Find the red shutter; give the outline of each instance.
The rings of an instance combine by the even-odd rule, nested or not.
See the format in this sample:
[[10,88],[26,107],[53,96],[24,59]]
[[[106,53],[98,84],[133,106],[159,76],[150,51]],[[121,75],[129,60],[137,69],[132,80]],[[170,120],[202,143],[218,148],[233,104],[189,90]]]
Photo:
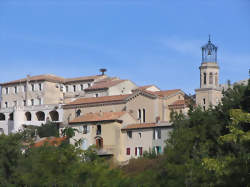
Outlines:
[[130,155],[130,148],[127,148],[127,155]]
[[142,147],[139,148],[140,152],[140,155],[142,155]]
[[137,156],[137,147],[135,147],[135,156]]

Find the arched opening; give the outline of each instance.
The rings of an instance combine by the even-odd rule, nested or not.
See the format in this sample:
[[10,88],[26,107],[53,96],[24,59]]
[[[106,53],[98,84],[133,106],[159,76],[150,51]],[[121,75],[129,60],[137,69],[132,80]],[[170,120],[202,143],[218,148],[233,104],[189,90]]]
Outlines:
[[206,73],[203,73],[203,80],[205,86],[206,84]]
[[0,130],[0,135],[4,134],[4,131],[1,127]]
[[0,113],[0,121],[5,121],[5,115],[2,113]]
[[81,114],[81,110],[79,108],[76,112],[76,117],[79,117]]
[[9,120],[13,121],[14,117],[13,112],[9,114]]
[[30,112],[27,112],[25,113],[26,121],[31,121],[31,113]]
[[215,77],[215,83],[217,87],[218,85],[218,74],[216,72]]
[[99,149],[103,148],[103,138],[99,137],[97,137],[96,140],[96,147]]
[[59,121],[59,113],[58,112],[54,110],[53,112],[52,110],[49,114],[52,121]]
[[36,113],[37,120],[40,121],[45,121],[45,113],[41,111],[40,111]]
[[209,75],[209,84],[213,84],[213,74],[211,72]]

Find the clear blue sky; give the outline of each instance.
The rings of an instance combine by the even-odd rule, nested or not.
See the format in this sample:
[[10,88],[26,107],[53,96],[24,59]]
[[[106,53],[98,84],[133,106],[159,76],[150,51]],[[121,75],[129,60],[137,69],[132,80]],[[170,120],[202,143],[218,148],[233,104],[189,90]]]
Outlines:
[[212,42],[219,46],[218,57],[218,62],[221,69],[220,83],[225,83],[229,78],[232,82],[248,78],[248,70],[250,66],[250,0],[244,0],[109,0],[0,0],[0,82],[22,78],[29,74],[33,75],[49,73],[65,77],[73,77],[98,74],[98,68],[108,68],[107,75],[133,80],[137,85],[155,84],[162,89],[169,89],[180,88],[189,93],[193,93],[195,88],[199,88],[199,66],[201,62],[201,52],[200,47],[207,42],[209,33],[212,37]]

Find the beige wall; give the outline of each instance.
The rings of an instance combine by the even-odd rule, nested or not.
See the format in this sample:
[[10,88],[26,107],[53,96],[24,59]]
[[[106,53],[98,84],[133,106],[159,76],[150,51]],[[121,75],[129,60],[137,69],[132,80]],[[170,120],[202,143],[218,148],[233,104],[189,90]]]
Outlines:
[[[24,87],[26,83],[7,85],[9,86],[3,86],[2,89],[2,108],[5,108],[5,102],[8,102],[8,107],[14,107],[14,102],[17,102],[17,106],[19,106],[19,107],[24,105],[23,101],[26,100],[26,104],[27,106],[31,105],[31,101],[33,98],[34,102],[34,105],[39,105],[39,101],[41,98],[41,104],[57,104],[63,101],[63,93],[60,89],[60,87],[58,83],[49,82],[45,81],[40,81],[36,82],[31,82],[27,85],[26,92],[24,92]],[[41,84],[43,90],[39,90],[39,84]],[[7,95],[6,91],[6,87],[8,87],[9,92]],[[34,91],[32,91],[32,86],[30,85],[34,85]],[[15,87],[17,87],[17,93],[15,93]]]
[[180,100],[184,100],[184,94],[181,92],[173,96],[166,99],[165,102],[166,109],[165,112],[165,119],[162,121],[168,121],[168,123],[171,119],[170,120],[171,109],[169,109],[168,105],[170,105],[174,103],[175,101]]
[[[221,100],[222,96],[222,94],[220,90],[212,89],[197,89],[196,92],[196,104],[202,107],[202,109],[208,109],[210,105],[214,106],[218,105]],[[204,98],[205,100],[205,105],[204,102]]]
[[[157,102],[157,99],[153,99],[146,96],[144,96],[140,94],[138,94],[135,98],[131,99],[126,105],[127,107],[127,111],[131,111],[131,115],[136,119],[138,119],[138,110],[141,109],[141,113],[145,108],[146,116],[146,123],[151,123],[156,121],[156,117],[158,116],[157,112],[157,105],[160,103],[154,103]],[[141,118],[141,122],[143,122],[142,120]],[[140,122],[139,119],[138,122]],[[156,107],[154,107],[155,105]]]

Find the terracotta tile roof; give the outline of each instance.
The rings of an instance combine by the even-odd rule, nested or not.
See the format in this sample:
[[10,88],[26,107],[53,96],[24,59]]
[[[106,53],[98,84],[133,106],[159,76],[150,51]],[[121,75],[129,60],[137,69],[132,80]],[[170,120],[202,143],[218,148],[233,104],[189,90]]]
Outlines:
[[[65,78],[61,77],[51,74],[42,74],[44,75],[31,76],[29,77],[29,81],[47,81],[51,82],[66,83],[78,81],[82,81],[93,80],[104,77],[100,75],[90,76],[86,76],[75,78]],[[5,85],[14,84],[23,83],[27,81],[27,78],[22,78],[24,79],[20,79],[8,82],[2,83],[0,85]]]
[[139,124],[132,124],[127,126],[121,129],[126,130],[135,129],[150,128],[155,127],[158,125],[155,123],[143,123]]
[[53,146],[59,146],[62,142],[66,140],[66,137],[45,137],[47,138],[43,138],[42,140],[36,142],[31,146],[36,147],[40,147],[46,144]]
[[169,105],[168,104],[169,108],[185,108],[187,105],[187,101],[185,100],[176,100],[176,101]]
[[127,112],[121,111],[123,112],[111,112],[95,113],[91,113],[85,114],[76,118],[68,123],[71,123],[69,124],[75,123],[92,122],[104,121],[108,121],[117,120]]
[[[64,78],[54,75],[50,74],[45,74],[43,75],[32,76],[28,78],[30,79],[28,80],[33,81],[44,81],[59,82],[64,82]],[[27,81],[27,78],[23,78],[23,79],[16,80],[8,82],[2,83],[1,85],[15,84],[19,83],[23,83]]]
[[104,82],[100,81],[99,83],[97,82],[92,86],[88,88],[85,89],[85,91],[97,90],[102,89],[107,89],[120,83],[126,81],[124,80],[113,80]]
[[82,98],[76,99],[75,101],[71,102],[64,106],[74,105],[89,104],[99,103],[110,102],[120,101],[124,101],[132,94],[127,94],[125,95],[120,95],[108,96],[98,97]]
[[161,97],[167,97],[177,93],[182,90],[178,89],[172,89],[174,90],[170,90],[158,91],[152,93],[154,93]]
[[65,83],[67,83],[81,81],[96,80],[94,79],[104,78],[105,80],[106,76],[104,75],[105,76],[100,75],[97,75],[93,76],[88,76],[73,78],[69,78],[65,79]]
[[146,90],[146,89],[151,87],[155,85],[144,85],[146,86],[141,86],[136,89],[139,89]]

